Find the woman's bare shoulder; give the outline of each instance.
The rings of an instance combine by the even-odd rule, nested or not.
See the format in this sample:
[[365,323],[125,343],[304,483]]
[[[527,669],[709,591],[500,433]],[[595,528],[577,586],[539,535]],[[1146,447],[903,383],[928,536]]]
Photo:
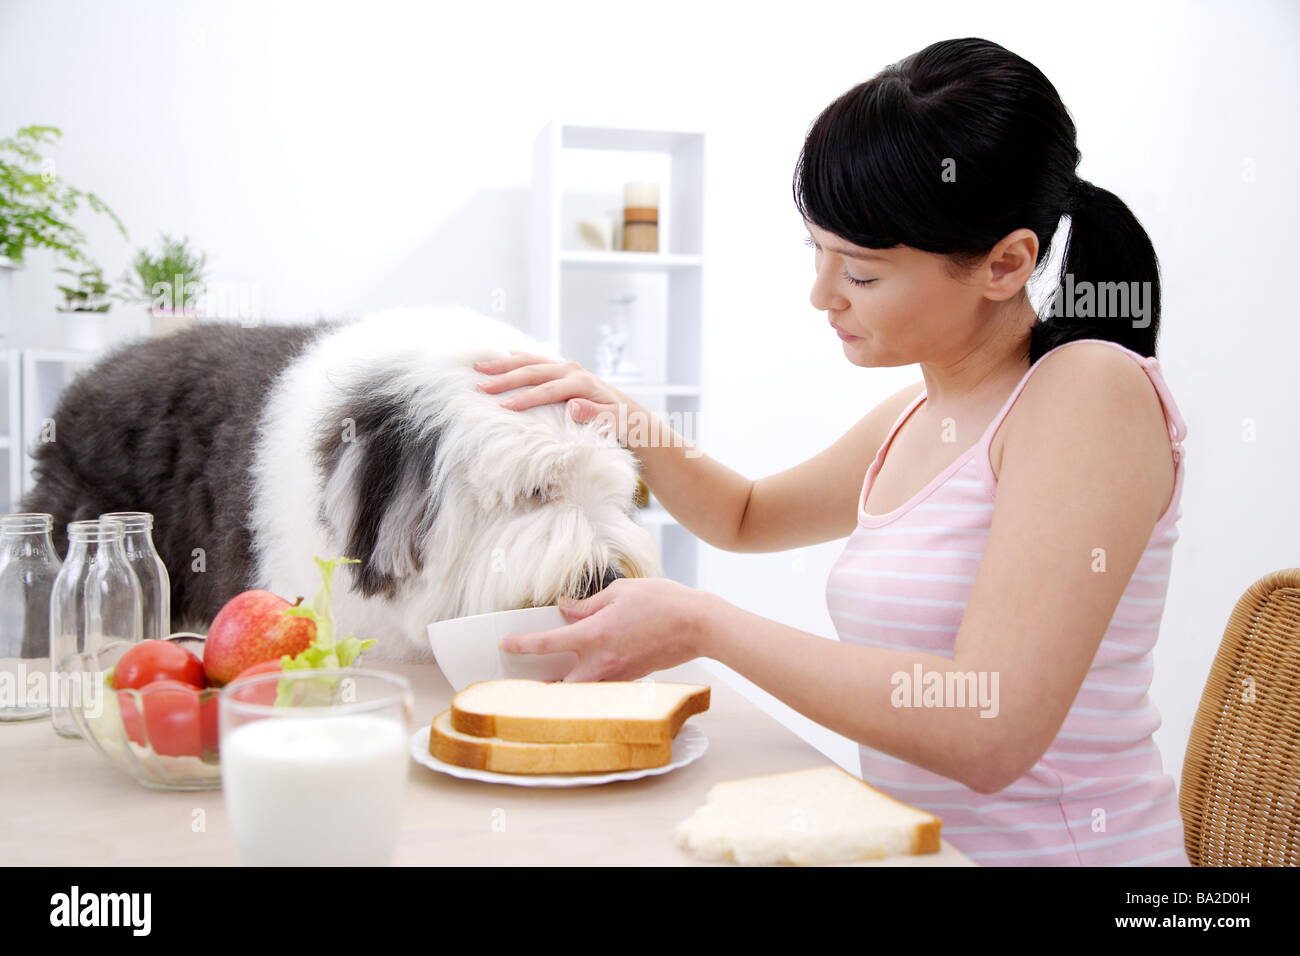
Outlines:
[[1131,356],[1100,342],[1079,342],[1045,357],[1029,378],[1000,430],[1001,452],[994,463],[996,476],[1005,457],[1015,445],[1040,442],[1045,429],[1065,429],[1074,439],[1075,454],[1092,455],[1099,444],[1122,440],[1143,454],[1131,466],[1167,468],[1169,493],[1173,483],[1173,458],[1167,423],[1158,393],[1146,370]]

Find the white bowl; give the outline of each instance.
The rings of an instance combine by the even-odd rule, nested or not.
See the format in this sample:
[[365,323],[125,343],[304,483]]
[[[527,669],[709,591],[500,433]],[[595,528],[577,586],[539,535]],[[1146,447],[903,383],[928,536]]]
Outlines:
[[433,622],[427,629],[432,650],[441,671],[456,692],[478,681],[510,678],[557,682],[567,675],[578,662],[577,654],[569,651],[547,654],[520,654],[504,651],[500,646],[501,639],[509,635],[539,632],[565,626],[570,623],[556,605],[482,614]]

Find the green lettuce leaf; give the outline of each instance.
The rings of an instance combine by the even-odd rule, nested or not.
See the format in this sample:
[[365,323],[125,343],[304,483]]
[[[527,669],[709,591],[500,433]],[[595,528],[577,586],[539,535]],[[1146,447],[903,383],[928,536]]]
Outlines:
[[[311,669],[340,669],[351,665],[368,649],[377,642],[373,639],[361,640],[351,635],[337,640],[337,628],[331,609],[333,576],[338,566],[347,563],[361,563],[356,559],[342,557],[326,560],[314,557],[322,575],[323,585],[321,589],[309,604],[293,606],[285,610],[285,614],[308,618],[316,624],[316,636],[312,643],[296,656],[283,655],[281,662],[283,671]],[[281,682],[278,689],[276,705],[290,704],[290,682]],[[312,688],[309,693],[332,693],[335,681],[322,678],[320,688]]]

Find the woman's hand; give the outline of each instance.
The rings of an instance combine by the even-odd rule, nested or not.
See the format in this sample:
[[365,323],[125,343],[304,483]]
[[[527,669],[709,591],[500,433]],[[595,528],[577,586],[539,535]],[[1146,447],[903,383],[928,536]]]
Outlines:
[[[527,386],[533,387],[502,402],[503,407],[520,410],[535,406],[567,401],[569,414],[577,423],[587,423],[604,415],[615,430],[620,443],[625,441],[626,424],[632,403],[628,397],[588,372],[576,361],[559,362],[544,357],[512,350],[508,356],[474,364],[476,370],[494,377],[478,384],[479,389],[491,395]],[[620,416],[619,405],[627,406]]]
[[652,672],[670,668],[700,656],[701,637],[716,603],[715,596],[664,578],[627,578],[614,580],[607,588],[584,600],[559,599],[560,610],[572,623],[554,630],[503,637],[500,647],[507,652],[538,654],[572,651],[578,654],[578,663],[564,679],[568,682],[612,680],[634,680]]

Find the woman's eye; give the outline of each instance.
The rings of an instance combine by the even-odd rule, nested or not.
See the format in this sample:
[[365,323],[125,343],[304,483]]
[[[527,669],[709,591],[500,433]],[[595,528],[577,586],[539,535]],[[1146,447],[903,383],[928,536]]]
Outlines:
[[851,283],[857,286],[867,286],[878,280],[874,279],[859,280],[853,277],[846,271],[841,275]]
[[[874,278],[865,280],[855,278],[846,271],[841,276],[855,286],[864,287],[872,284],[879,280]],[[818,249],[819,248],[813,239],[810,237],[804,240],[804,245]]]

